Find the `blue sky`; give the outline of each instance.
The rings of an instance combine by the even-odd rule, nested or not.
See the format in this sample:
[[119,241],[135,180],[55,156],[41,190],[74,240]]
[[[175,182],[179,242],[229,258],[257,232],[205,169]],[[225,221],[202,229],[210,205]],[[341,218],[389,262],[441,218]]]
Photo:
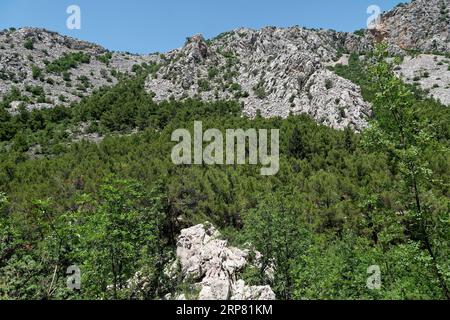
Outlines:
[[[368,16],[366,12],[369,5],[377,4],[382,10],[389,10],[402,1],[396,0],[225,0],[91,0],[0,0],[0,29],[26,26],[41,27],[74,37],[98,43],[109,49],[137,53],[163,52],[182,46],[187,36],[202,33],[207,38],[238,27],[260,28],[269,25],[283,27],[296,25],[320,28],[330,28],[342,31],[351,31],[365,27]],[[81,8],[81,30],[70,30],[66,28],[66,8],[73,3]]]

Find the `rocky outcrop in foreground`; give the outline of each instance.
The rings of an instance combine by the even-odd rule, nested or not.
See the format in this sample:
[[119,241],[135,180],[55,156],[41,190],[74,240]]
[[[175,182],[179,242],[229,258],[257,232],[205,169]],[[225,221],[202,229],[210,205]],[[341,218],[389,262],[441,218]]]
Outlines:
[[[249,253],[248,251],[229,246],[226,240],[220,239],[220,234],[213,226],[201,224],[190,228],[182,230],[177,243],[177,258],[181,268],[181,272],[184,279],[191,281],[196,281],[195,287],[199,289],[198,300],[275,300],[275,294],[269,286],[247,286],[244,281],[238,278],[238,273],[246,266]],[[183,299],[185,295],[181,295],[177,299]]]

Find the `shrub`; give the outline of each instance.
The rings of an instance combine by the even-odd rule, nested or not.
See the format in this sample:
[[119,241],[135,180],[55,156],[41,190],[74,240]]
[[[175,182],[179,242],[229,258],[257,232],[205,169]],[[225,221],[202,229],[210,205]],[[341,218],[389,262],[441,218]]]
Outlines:
[[81,52],[76,53],[64,54],[64,56],[52,62],[47,65],[47,71],[50,72],[57,73],[61,73],[77,67],[79,64],[84,63],[90,63],[90,56],[86,54]]
[[210,68],[208,71],[208,75],[209,79],[211,79],[215,78],[218,74],[219,72],[217,68]]
[[39,86],[26,86],[26,91],[30,92],[33,96],[45,96],[45,93],[43,87]]
[[31,39],[27,39],[24,44],[24,47],[29,50],[33,50],[34,48],[34,41]]
[[63,80],[67,82],[70,82],[71,80],[71,74],[68,72],[64,72],[63,75]]
[[239,91],[241,90],[241,86],[237,83],[232,83],[229,87],[230,90],[233,91]]
[[104,63],[108,65],[110,60],[112,59],[112,53],[110,52],[108,52],[103,55],[98,56],[97,59],[99,61]]
[[34,80],[35,78],[35,80],[39,78],[42,74],[42,70],[38,67],[34,65],[32,67],[32,76]]
[[210,91],[211,89],[210,83],[207,80],[203,79],[199,79],[198,82],[198,84],[200,91]]
[[365,35],[365,30],[363,29],[359,29],[361,30],[357,30],[353,33],[356,35],[361,37]]

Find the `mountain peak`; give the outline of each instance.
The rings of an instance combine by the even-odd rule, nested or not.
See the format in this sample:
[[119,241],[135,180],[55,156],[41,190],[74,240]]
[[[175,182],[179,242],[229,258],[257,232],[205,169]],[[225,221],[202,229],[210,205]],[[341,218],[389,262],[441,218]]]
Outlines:
[[198,62],[204,60],[208,55],[208,46],[202,34],[198,34],[188,38],[183,49],[187,52],[189,59]]

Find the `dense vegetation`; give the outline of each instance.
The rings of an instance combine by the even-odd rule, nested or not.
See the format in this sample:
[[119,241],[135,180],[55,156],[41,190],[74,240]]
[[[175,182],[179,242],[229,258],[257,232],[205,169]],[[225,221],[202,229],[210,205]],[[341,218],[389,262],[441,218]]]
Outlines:
[[60,58],[48,63],[46,67],[47,72],[52,73],[61,73],[77,67],[80,63],[90,63],[90,56],[82,52],[73,53],[65,54]]
[[[449,250],[450,166],[450,110],[435,101],[424,98],[422,92],[399,81],[384,60],[384,50],[369,56],[372,67],[353,56],[349,66],[338,66],[336,72],[361,85],[365,98],[373,102],[375,114],[371,128],[360,135],[347,130],[337,131],[317,124],[306,116],[291,116],[286,119],[242,118],[240,104],[233,102],[169,101],[158,104],[144,91],[144,79],[150,68],[143,67],[135,78],[124,78],[114,87],[101,89],[72,107],[28,112],[23,107],[19,115],[11,116],[6,109],[11,96],[5,97],[0,110],[0,298],[19,299],[70,299],[161,298],[167,293],[187,290],[188,283],[168,278],[164,271],[173,261],[176,236],[181,228],[208,221],[216,225],[232,243],[241,246],[250,244],[264,255],[258,267],[249,267],[241,274],[249,283],[270,284],[280,299],[448,299],[450,280]],[[194,120],[203,120],[203,128],[280,128],[280,171],[276,176],[262,177],[257,166],[174,166],[171,161],[171,133],[178,128],[192,128]],[[80,266],[82,279],[81,291],[69,291],[66,286],[66,269],[72,265]],[[367,271],[373,264],[381,268],[382,286],[379,291],[366,288]],[[84,125],[88,125],[88,132],[102,134],[102,142],[74,141],[74,133]],[[140,270],[149,283],[141,290],[127,286],[127,281]],[[275,268],[274,278],[265,271]],[[40,146],[40,152],[31,152]]]

